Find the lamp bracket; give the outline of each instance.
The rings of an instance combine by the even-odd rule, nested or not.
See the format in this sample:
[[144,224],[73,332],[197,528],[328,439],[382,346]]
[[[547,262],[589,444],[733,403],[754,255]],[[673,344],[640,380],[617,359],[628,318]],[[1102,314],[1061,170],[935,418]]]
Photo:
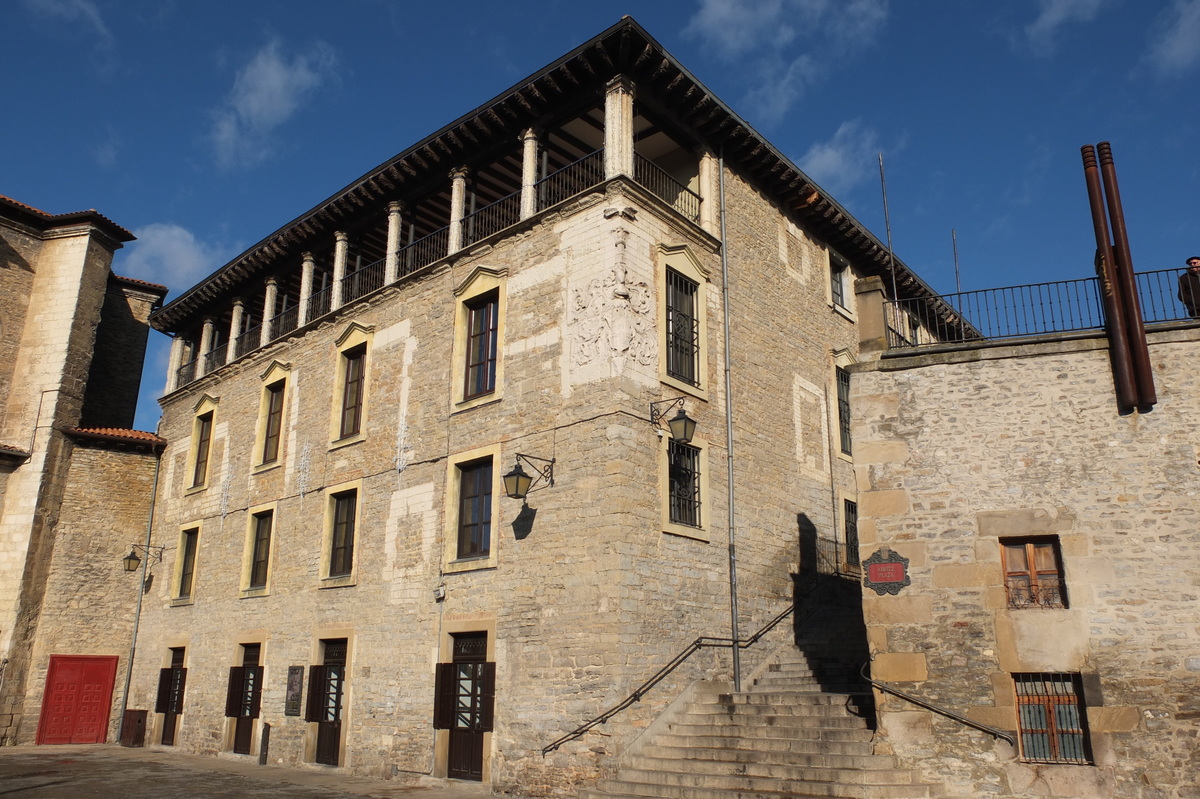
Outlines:
[[541,490],[534,488],[541,479],[547,484],[540,487],[543,488],[554,486],[554,467],[556,459],[546,459],[517,452],[516,457],[517,464],[524,462],[534,473],[534,478],[527,493],[531,493],[535,490]]
[[148,558],[153,556],[153,563],[161,563],[163,559],[163,555],[167,547],[163,546],[145,545],[136,543],[131,545],[131,552],[139,553]]
[[649,403],[650,417],[651,424],[661,428],[664,419],[670,411],[678,407],[682,408],[686,398],[681,396],[675,398],[657,401]]

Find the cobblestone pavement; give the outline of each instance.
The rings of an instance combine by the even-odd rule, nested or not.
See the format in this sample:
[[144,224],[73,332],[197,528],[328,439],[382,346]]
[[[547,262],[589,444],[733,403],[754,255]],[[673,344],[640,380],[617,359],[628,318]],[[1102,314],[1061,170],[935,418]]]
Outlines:
[[414,786],[350,776],[328,771],[259,766],[256,761],[187,755],[169,751],[125,748],[114,745],[84,746],[34,746],[0,747],[0,799],[202,799],[364,799],[482,799],[490,794],[481,785],[426,779],[424,784]]

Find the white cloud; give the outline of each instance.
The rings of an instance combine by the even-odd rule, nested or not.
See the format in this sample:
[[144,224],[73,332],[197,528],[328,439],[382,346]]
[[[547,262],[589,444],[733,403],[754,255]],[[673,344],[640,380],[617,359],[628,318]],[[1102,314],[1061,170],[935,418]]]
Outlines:
[[218,165],[224,168],[256,165],[272,155],[272,134],[291,117],[320,86],[333,79],[336,60],[333,50],[323,43],[318,43],[308,55],[285,56],[278,40],[272,40],[260,50],[238,74],[225,104],[216,114],[212,134]]
[[238,252],[234,247],[208,244],[198,240],[190,231],[174,223],[153,223],[132,231],[138,240],[128,245],[129,253],[114,269],[121,275],[166,285],[175,293],[198,282],[224,263]]
[[864,127],[859,119],[843,122],[830,140],[813,144],[799,161],[801,169],[834,196],[844,193],[871,178],[877,168],[878,136],[875,130]]
[[113,35],[105,23],[94,0],[24,0],[25,6],[33,12],[70,24],[80,23],[98,37],[100,43],[108,45],[113,44]]
[[1147,55],[1148,60],[1160,73],[1167,74],[1182,72],[1195,65],[1200,57],[1200,0],[1175,0],[1170,8],[1160,18]]
[[1092,20],[1112,0],[1037,0],[1041,10],[1034,21],[1025,28],[1027,40],[1035,52],[1042,54],[1049,54],[1054,50],[1056,32],[1065,25],[1072,22],[1086,22]]
[[839,63],[867,50],[888,19],[889,0],[701,0],[700,8],[684,29],[684,35],[700,40],[725,60],[736,63],[748,76],[754,76],[756,87],[749,92],[748,105],[754,113],[770,122],[778,120],[812,86],[822,80]]

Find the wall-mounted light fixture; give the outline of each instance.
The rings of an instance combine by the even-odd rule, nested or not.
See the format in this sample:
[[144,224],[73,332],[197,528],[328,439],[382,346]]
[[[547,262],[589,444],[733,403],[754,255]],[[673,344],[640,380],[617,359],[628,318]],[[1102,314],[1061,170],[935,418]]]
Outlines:
[[676,398],[649,403],[650,413],[650,422],[657,427],[661,426],[666,415],[674,408],[678,408],[676,415],[667,421],[666,425],[673,439],[680,443],[685,444],[689,443],[693,438],[697,423],[694,419],[687,416],[684,406],[685,397]]
[[137,571],[141,563],[141,558],[138,553],[141,552],[144,556],[153,558],[151,564],[161,563],[163,558],[163,553],[166,547],[160,546],[150,546],[138,544],[133,544],[128,555],[122,558],[123,567],[125,572],[131,573]]
[[[547,483],[542,488],[554,485],[554,469],[555,459],[545,459],[518,453],[516,457],[516,462],[512,470],[502,477],[506,495],[511,498],[523,500],[539,481],[543,480]],[[526,472],[522,467],[522,461],[534,471],[532,475]]]

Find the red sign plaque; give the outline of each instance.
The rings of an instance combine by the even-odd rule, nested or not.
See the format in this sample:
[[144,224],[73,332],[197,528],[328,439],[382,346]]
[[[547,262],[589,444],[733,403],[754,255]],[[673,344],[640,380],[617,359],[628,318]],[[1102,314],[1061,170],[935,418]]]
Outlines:
[[863,561],[864,571],[864,584],[880,595],[896,595],[903,588],[911,584],[908,569],[908,559],[890,550],[881,549],[874,552],[867,560]]

